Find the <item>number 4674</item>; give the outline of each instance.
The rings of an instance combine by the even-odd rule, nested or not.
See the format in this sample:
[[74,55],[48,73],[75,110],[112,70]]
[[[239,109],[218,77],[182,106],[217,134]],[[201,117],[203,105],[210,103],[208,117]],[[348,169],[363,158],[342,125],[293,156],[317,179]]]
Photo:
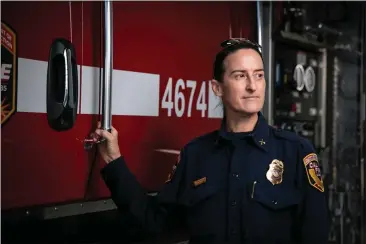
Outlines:
[[[186,105],[186,99],[184,94],[181,90],[190,89],[190,93],[188,101],[187,117],[191,117],[192,111],[192,105],[194,98],[196,94],[195,92],[197,84],[197,81],[187,80],[186,83],[183,79],[179,79],[176,83],[174,89],[174,102],[173,99],[173,79],[169,78],[168,82],[163,95],[162,100],[161,106],[163,109],[167,109],[168,117],[172,116],[173,109],[177,117],[182,117],[185,111]],[[207,109],[206,92],[206,83],[207,82],[203,81],[200,88],[195,106],[196,111],[201,111],[201,117],[205,117],[205,113]]]

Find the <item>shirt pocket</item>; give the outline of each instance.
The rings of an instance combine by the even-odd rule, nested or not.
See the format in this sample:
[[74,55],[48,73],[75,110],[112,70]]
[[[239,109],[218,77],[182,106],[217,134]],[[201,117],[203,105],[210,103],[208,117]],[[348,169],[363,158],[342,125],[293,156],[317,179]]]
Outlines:
[[246,203],[244,212],[245,214],[245,218],[252,221],[246,225],[247,231],[251,237],[249,238],[262,238],[266,236],[270,236],[272,240],[281,241],[285,242],[291,240],[295,228],[296,230],[298,207],[301,205],[302,197],[301,191],[295,188],[295,186],[285,184],[273,185],[269,182],[252,182],[249,188],[249,197]]
[[283,210],[294,207],[300,204],[301,200],[301,192],[293,186],[289,186],[284,184],[282,185],[272,185],[271,183],[254,181],[251,186],[250,192],[250,196],[251,200],[255,201],[260,204],[264,207],[270,210],[274,211],[278,211]]

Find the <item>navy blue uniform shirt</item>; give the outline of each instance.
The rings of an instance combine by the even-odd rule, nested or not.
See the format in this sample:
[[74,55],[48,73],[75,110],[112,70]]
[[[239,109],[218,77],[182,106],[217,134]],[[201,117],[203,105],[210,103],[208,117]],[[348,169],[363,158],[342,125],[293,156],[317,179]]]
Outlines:
[[247,133],[227,133],[223,122],[221,129],[194,139],[183,148],[179,158],[162,190],[155,197],[147,196],[127,167],[122,157],[112,162],[102,169],[102,176],[111,193],[112,198],[119,209],[129,213],[129,226],[139,233],[159,233],[171,223],[170,219],[181,218],[190,235],[190,243],[230,243],[263,244],[326,244],[328,234],[328,225],[326,200],[317,157],[310,142],[294,133],[272,128],[259,112],[258,121],[253,132]]

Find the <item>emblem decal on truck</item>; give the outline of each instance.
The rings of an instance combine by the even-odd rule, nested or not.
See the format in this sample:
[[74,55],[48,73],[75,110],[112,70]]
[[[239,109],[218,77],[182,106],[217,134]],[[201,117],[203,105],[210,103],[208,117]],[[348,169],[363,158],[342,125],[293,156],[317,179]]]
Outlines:
[[1,24],[1,126],[16,112],[16,104],[17,100],[16,96],[17,92],[17,42],[16,35],[15,31],[8,25],[3,22]]

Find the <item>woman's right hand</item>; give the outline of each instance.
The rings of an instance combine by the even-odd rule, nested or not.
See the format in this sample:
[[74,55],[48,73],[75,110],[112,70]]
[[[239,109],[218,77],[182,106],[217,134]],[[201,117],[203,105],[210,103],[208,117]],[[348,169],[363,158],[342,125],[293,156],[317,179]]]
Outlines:
[[97,135],[105,139],[106,140],[98,144],[98,147],[100,154],[105,162],[108,164],[109,163],[122,156],[121,155],[119,148],[118,139],[118,133],[116,129],[112,126],[111,127],[111,132],[101,129],[101,124],[99,121],[95,133]]

